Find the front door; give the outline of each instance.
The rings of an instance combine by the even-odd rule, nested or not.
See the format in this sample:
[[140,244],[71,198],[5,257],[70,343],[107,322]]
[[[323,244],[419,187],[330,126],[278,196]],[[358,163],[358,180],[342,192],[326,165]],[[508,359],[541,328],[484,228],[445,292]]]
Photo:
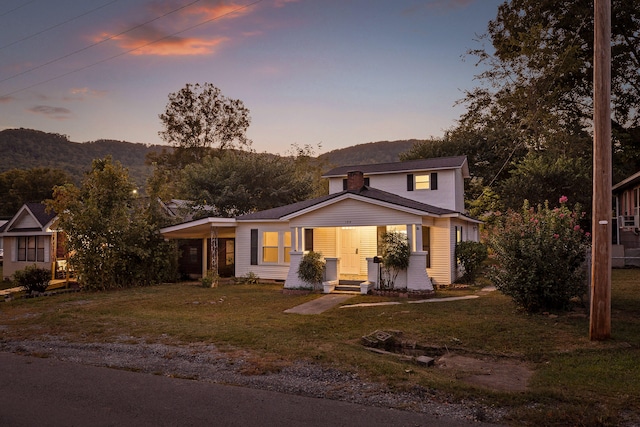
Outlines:
[[341,228],[340,263],[340,274],[352,274],[356,275],[360,273],[360,257],[359,250],[360,240],[360,234],[358,228]]

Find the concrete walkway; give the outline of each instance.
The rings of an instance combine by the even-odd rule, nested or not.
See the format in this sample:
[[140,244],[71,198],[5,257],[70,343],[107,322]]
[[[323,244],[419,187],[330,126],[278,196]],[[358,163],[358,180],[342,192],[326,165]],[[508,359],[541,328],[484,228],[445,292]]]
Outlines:
[[[321,297],[284,311],[285,313],[308,314],[320,314],[346,301],[354,296],[353,294],[328,294]],[[403,301],[393,301],[373,303],[364,303],[345,305],[338,307],[341,309],[347,308],[362,307],[385,306],[391,305],[410,304],[432,303],[476,299],[483,295],[496,290],[494,286],[489,286],[480,290],[477,295],[468,295],[457,297],[431,298],[419,300]]]
[[328,294],[284,311],[285,313],[306,314],[320,314],[353,297],[353,294]]

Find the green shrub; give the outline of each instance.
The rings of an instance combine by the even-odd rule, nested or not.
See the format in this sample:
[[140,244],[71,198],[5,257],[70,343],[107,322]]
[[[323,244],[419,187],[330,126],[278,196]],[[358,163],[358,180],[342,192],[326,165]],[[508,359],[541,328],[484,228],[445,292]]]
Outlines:
[[559,208],[550,208],[548,203],[535,209],[525,202],[521,213],[511,211],[507,213],[500,223],[490,231],[489,245],[496,263],[490,270],[489,276],[499,291],[511,297],[516,304],[529,312],[534,312],[552,309],[567,309],[572,298],[585,296],[586,290],[586,275],[584,263],[589,245],[589,235],[580,227],[579,222],[583,216],[579,204],[572,211],[566,206],[567,198],[562,196]]
[[455,250],[456,257],[462,265],[464,272],[462,280],[470,283],[474,282],[481,265],[488,257],[488,252],[487,247],[483,243],[471,241],[465,241],[457,244]]
[[305,282],[310,284],[314,289],[321,284],[323,279],[325,266],[325,262],[322,258],[322,254],[318,252],[310,251],[303,255],[298,268],[298,278]]
[[237,278],[236,277],[236,282],[240,284],[258,284],[260,279],[254,272],[250,272],[245,275]]
[[31,294],[35,292],[44,292],[48,286],[51,279],[51,272],[47,269],[42,269],[34,266],[28,266],[23,270],[16,271],[13,275],[13,279],[15,283],[25,288],[28,294]]
[[407,235],[399,232],[385,232],[382,236],[382,264],[380,282],[381,289],[393,289],[395,285],[395,281],[400,271],[408,269],[410,258],[410,250]]

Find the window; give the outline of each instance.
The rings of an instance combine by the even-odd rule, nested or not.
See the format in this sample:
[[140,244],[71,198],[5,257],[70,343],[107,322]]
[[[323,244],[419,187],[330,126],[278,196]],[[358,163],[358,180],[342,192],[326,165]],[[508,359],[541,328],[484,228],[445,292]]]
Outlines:
[[283,258],[283,259],[285,263],[289,263],[290,262],[291,242],[291,232],[286,232],[285,231],[284,236]]
[[422,251],[426,252],[427,253],[426,258],[426,267],[429,268],[431,267],[430,262],[431,257],[430,244],[430,228],[425,226],[422,226]]
[[266,263],[278,263],[278,232],[263,232],[263,254],[262,261]]
[[455,227],[456,233],[456,243],[460,243],[462,242],[463,230],[462,226],[458,227],[458,226]]
[[428,173],[426,174],[418,174],[420,175],[408,174],[407,177],[407,191],[422,190],[437,190],[437,173]]
[[45,236],[26,236],[22,237],[18,237],[18,241],[17,260],[20,261],[41,262],[45,262]]
[[430,175],[416,175],[415,178],[415,189],[418,190],[425,190],[430,189]]

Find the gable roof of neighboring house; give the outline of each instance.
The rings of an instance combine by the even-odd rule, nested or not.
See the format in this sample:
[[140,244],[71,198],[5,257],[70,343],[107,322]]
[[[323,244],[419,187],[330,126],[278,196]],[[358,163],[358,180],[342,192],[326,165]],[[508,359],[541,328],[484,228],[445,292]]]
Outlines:
[[329,171],[322,176],[324,178],[346,176],[348,172],[355,171],[359,171],[369,175],[388,173],[415,172],[416,171],[451,169],[462,168],[464,178],[470,177],[468,167],[467,156],[456,156],[454,157],[446,157],[422,159],[399,162],[376,164],[343,166],[335,168]]
[[627,189],[627,188],[631,188],[636,186],[640,184],[640,171],[632,175],[620,182],[616,184],[612,187],[612,192],[615,194],[620,193]]
[[[5,224],[0,228],[0,232],[8,232],[12,231],[19,232],[42,231],[50,225],[52,221],[56,218],[57,214],[53,212],[47,212],[46,206],[42,203],[37,203],[29,202],[24,204],[14,216]],[[31,216],[40,227],[20,227],[19,225],[20,219],[26,215]]]
[[299,213],[334,200],[339,200],[351,197],[369,199],[373,201],[394,205],[395,207],[414,210],[428,215],[437,216],[448,216],[463,215],[458,212],[438,207],[402,197],[391,193],[366,186],[364,186],[359,190],[347,190],[309,200],[275,208],[239,216],[235,220],[242,221],[279,220],[287,217],[294,216]]

